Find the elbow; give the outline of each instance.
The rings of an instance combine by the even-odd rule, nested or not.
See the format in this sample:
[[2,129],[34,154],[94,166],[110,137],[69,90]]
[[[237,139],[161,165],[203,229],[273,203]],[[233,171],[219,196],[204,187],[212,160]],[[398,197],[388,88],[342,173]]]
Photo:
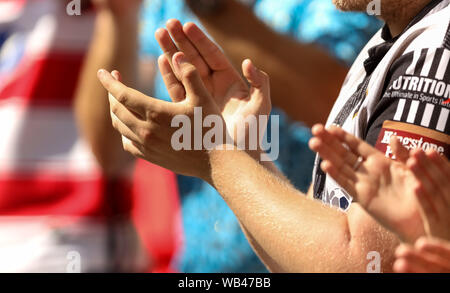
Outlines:
[[395,248],[400,244],[398,237],[393,233],[387,230],[377,222],[361,208],[357,208],[349,213],[349,243],[348,248],[350,253],[349,258],[353,265],[355,272],[366,273],[387,273],[392,272],[392,267],[395,260]]

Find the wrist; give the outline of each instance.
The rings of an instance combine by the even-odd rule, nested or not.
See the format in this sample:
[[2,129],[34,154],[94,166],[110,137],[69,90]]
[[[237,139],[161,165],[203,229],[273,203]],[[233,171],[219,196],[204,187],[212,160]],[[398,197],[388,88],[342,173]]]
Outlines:
[[203,172],[201,180],[202,179],[207,182],[214,187],[214,175],[218,169],[220,169],[223,164],[226,160],[230,160],[229,156],[231,155],[231,152],[237,148],[233,145],[221,144],[223,145],[217,146],[211,150],[207,150],[208,164],[208,168],[207,172]]

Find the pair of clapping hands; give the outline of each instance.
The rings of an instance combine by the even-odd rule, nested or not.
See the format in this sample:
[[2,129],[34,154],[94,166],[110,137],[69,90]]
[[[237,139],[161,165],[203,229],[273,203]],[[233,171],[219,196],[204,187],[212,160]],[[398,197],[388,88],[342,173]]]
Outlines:
[[324,160],[321,165],[322,169],[334,179],[352,195],[360,205],[384,226],[397,234],[403,241],[411,243],[401,245],[397,250],[396,254],[397,260],[393,269],[398,272],[450,272],[450,182],[447,177],[450,172],[450,165],[447,159],[434,151],[425,152],[419,149],[407,151],[396,137],[392,137],[390,144],[397,161],[387,158],[381,152],[359,139],[347,133],[339,127],[332,127],[326,130],[321,124],[312,128],[314,137],[310,142],[311,149],[319,153]]
[[254,66],[250,60],[245,60],[242,65],[243,74],[246,80],[237,72],[217,45],[212,41],[193,23],[188,23],[183,26],[178,20],[168,20],[166,29],[157,30],[155,36],[164,53],[157,61],[172,102],[165,102],[145,95],[122,84],[117,70],[111,73],[100,69],[97,76],[109,93],[113,126],[122,134],[124,150],[180,174],[198,177],[210,182],[209,150],[195,151],[175,151],[171,142],[175,129],[171,127],[175,117],[183,115],[194,121],[195,108],[201,108],[203,117],[214,115],[223,121],[224,127],[231,138],[236,138],[239,124],[249,116],[268,116],[271,111],[270,93],[268,76]]
[[[184,115],[193,120],[195,108],[201,107],[204,116],[215,115],[222,120],[229,135],[236,140],[236,132],[240,121],[250,116],[269,115],[271,110],[269,80],[267,75],[255,67],[250,60],[245,60],[241,66],[246,82],[236,71],[220,49],[193,22],[182,26],[178,20],[169,20],[166,29],[156,31],[156,38],[165,53],[157,61],[172,102],[161,101],[147,96],[122,84],[118,71],[110,73],[104,70],[98,71],[98,77],[110,95],[111,114],[114,127],[122,134],[124,149],[134,155],[171,170],[177,173],[201,178],[211,183],[210,151],[205,149],[193,151],[186,150],[175,151],[171,143],[175,129],[171,127],[174,117]],[[321,167],[354,197],[358,203],[383,225],[399,235],[401,239],[412,244],[418,239],[414,246],[402,245],[397,252],[398,258],[394,268],[397,272],[433,272],[450,271],[450,234],[449,228],[450,186],[445,174],[450,174],[449,162],[436,153],[418,151],[408,152],[394,139],[391,144],[398,161],[387,159],[382,153],[337,127],[326,129],[319,124],[313,128],[314,137],[310,143],[310,148],[319,153],[324,160]]]

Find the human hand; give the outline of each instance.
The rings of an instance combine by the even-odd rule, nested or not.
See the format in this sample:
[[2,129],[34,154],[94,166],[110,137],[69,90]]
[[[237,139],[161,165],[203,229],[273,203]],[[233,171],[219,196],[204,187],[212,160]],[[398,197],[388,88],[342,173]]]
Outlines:
[[450,162],[443,156],[434,151],[423,152],[422,150],[413,150],[409,158],[406,163],[408,167],[419,181],[419,183],[413,191],[415,196],[420,204],[420,209],[424,223],[427,235],[448,240],[450,242],[450,180],[447,178],[450,173]]
[[[268,116],[271,110],[269,78],[265,73],[256,68],[250,60],[245,60],[242,65],[243,74],[250,85],[250,88],[240,75],[234,68],[217,45],[212,41],[193,23],[188,23],[183,26],[178,20],[168,20],[166,29],[159,29],[155,35],[164,53],[163,57],[159,58],[159,66],[170,95],[174,102],[184,101],[186,94],[181,82],[180,74],[173,65],[173,56],[178,52],[183,52],[196,68],[208,92],[219,109],[225,121],[228,133],[234,140],[236,144],[241,145],[246,142],[241,140],[249,138],[248,131],[248,125],[246,125],[246,133],[242,136],[238,136],[238,130],[248,116]],[[259,142],[263,139],[263,134],[258,137]],[[260,125],[259,129],[265,129],[265,125]]]
[[414,246],[404,245],[399,246],[396,251],[396,260],[393,268],[395,273],[450,273],[450,242],[438,239],[428,238],[421,238],[416,242]]
[[[338,127],[332,127],[327,130],[321,125],[317,125],[312,129],[314,137],[310,142],[311,149],[319,153],[323,160],[321,167],[324,172],[328,174],[339,184],[366,210],[383,225],[398,235],[402,240],[412,243],[419,237],[425,235],[425,231],[418,204],[414,194],[420,182],[402,161],[394,161],[385,157],[381,152]],[[404,158],[405,154],[399,153],[398,156]],[[393,149],[399,149],[395,145]]]
[[183,116],[193,122],[194,107],[201,107],[206,114],[220,117],[220,112],[205,88],[196,68],[189,62],[183,53],[174,54],[173,62],[176,66],[186,92],[186,99],[177,103],[170,103],[149,97],[137,91],[127,87],[119,81],[118,72],[113,72],[115,76],[104,70],[98,71],[98,77],[104,87],[110,94],[113,127],[124,137],[123,143],[124,149],[134,155],[183,175],[194,176],[207,180],[209,175],[208,153],[205,149],[194,151],[183,150],[177,151],[173,145],[172,140],[175,130],[171,126],[176,116]]

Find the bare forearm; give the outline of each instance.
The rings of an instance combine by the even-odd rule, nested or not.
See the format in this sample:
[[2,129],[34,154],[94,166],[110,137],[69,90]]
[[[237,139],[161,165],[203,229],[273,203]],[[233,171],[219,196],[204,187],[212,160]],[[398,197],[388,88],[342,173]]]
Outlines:
[[83,69],[77,94],[75,107],[77,119],[83,136],[87,139],[97,159],[105,172],[113,176],[120,175],[133,160],[131,156],[122,149],[121,137],[113,128],[111,124],[109,103],[107,93],[98,81],[96,75],[98,68],[105,68],[109,70],[115,69],[120,71],[125,82],[131,86],[136,86],[136,73],[138,45],[137,40],[137,13],[129,15],[119,19],[107,11],[100,11],[97,16],[94,37]]
[[[338,211],[308,198],[296,190],[286,181],[275,175],[263,167],[244,152],[234,151],[223,152],[216,151],[211,154],[211,181],[237,216],[256,252],[271,270],[287,272],[365,272],[367,263],[366,256],[369,251],[378,251],[382,256],[382,265],[385,271],[389,270],[393,260],[392,253],[397,242],[394,236],[388,233],[372,221],[368,220],[368,216],[359,210],[357,206],[347,214]],[[235,174],[238,169],[240,174]]]
[[239,66],[244,58],[251,58],[257,65],[268,73],[271,78],[272,98],[275,105],[283,109],[294,119],[305,122],[311,126],[318,122],[325,121],[338,93],[347,72],[347,68],[339,63],[325,52],[314,46],[301,44],[290,38],[277,33],[268,27],[258,19],[249,8],[233,0],[225,2],[224,7],[216,14],[209,16],[199,15],[199,18],[209,33],[221,46],[236,66]]

